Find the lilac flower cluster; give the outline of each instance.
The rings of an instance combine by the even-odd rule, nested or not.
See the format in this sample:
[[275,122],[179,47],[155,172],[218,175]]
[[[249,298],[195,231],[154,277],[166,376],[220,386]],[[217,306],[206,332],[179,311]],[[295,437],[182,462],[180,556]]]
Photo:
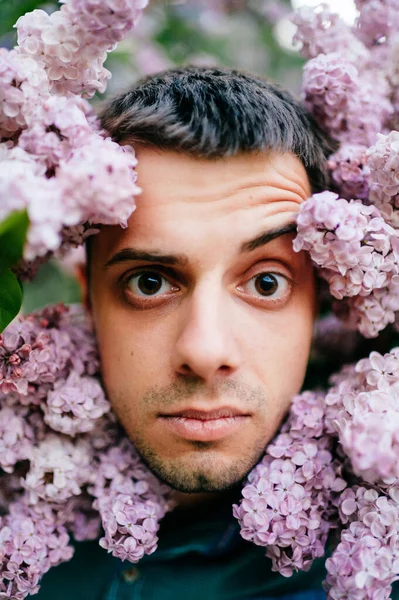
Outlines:
[[391,131],[388,135],[378,134],[376,144],[367,151],[367,164],[370,171],[369,179],[370,187],[370,201],[377,206],[387,222],[392,224],[393,227],[399,228],[399,132],[395,131]]
[[[0,522],[0,591],[5,597],[21,600],[38,589],[42,575],[54,565],[71,558],[70,535],[79,540],[100,538],[100,545],[120,559],[135,562],[156,549],[159,521],[173,505],[170,489],[159,481],[144,465],[131,442],[125,437],[109,407],[97,379],[98,365],[94,336],[81,312],[55,305],[10,325],[2,336],[2,366],[4,391],[0,396],[0,505],[4,514]],[[331,379],[332,386],[328,393],[305,392],[294,398],[289,415],[276,437],[268,446],[264,457],[249,475],[239,504],[232,508],[244,538],[265,547],[274,569],[287,576],[300,569],[308,569],[315,558],[323,556],[330,531],[342,529],[340,542],[327,562],[326,588],[329,598],[374,598],[372,592],[388,599],[389,589],[398,572],[399,531],[398,408],[399,348],[384,356],[374,352],[354,366],[348,366]]]
[[[47,396],[59,380],[64,381],[72,371],[74,377],[94,374],[99,369],[95,341],[87,324],[84,320],[78,306],[69,310],[63,305],[55,305],[14,321],[0,336],[0,390],[10,404],[19,401],[23,404],[37,403],[37,399]],[[66,412],[73,412],[70,405],[66,403]],[[101,399],[97,393],[94,397],[98,398],[102,407]],[[110,407],[106,407],[102,412],[103,415]],[[36,401],[30,398],[35,395]]]
[[21,600],[38,589],[40,579],[49,568],[71,558],[73,551],[70,541],[71,534],[76,540],[97,539],[104,529],[100,544],[117,557],[135,562],[156,549],[159,521],[171,506],[169,488],[158,481],[142,463],[132,445],[122,434],[98,379],[99,362],[93,333],[80,309],[69,310],[59,304],[11,323],[0,338],[1,359],[0,370],[0,507],[5,516],[0,519],[0,595],[5,598]]
[[69,543],[69,536],[66,529],[57,517],[57,511],[46,503],[38,503],[32,506],[20,501],[11,503],[8,514],[0,519],[0,574],[0,593],[2,598],[16,600],[24,600],[28,595],[37,593],[41,577],[52,567],[71,559],[73,555],[73,548]]
[[360,144],[342,144],[338,150],[330,156],[328,164],[335,187],[339,190],[340,196],[348,200],[355,199],[367,200],[369,193],[369,181],[370,169],[367,163],[367,147]]
[[[373,337],[389,323],[395,321],[395,312],[399,310],[397,287],[399,271],[399,233],[385,221],[376,207],[372,205],[367,206],[359,200],[346,201],[331,191],[314,195],[303,204],[297,219],[298,234],[294,242],[295,251],[307,250],[319,270],[320,274],[328,283],[331,294],[339,300],[346,299],[347,321],[353,320],[354,307],[357,315],[361,309],[361,304],[370,300],[382,308],[377,315],[373,310],[363,310],[363,321],[356,325],[366,337]],[[336,310],[342,316],[342,308],[337,305]],[[388,311],[388,302],[392,303]]]
[[[298,28],[294,40],[300,45],[302,54],[309,59],[304,68],[302,95],[305,104],[317,121],[341,145],[328,161],[333,187],[340,197],[376,207],[380,213],[370,214],[370,222],[374,224],[377,217],[396,230],[399,228],[399,198],[396,180],[398,171],[398,132],[389,130],[399,124],[399,85],[397,53],[397,34],[399,13],[397,0],[357,0],[359,15],[354,26],[349,28],[326,4],[313,9],[305,7],[293,15],[292,19]],[[343,256],[334,255],[337,260],[336,268],[324,264],[319,248],[313,248],[312,257],[317,256],[321,275],[331,283],[331,295],[342,300],[334,303],[334,310],[348,326],[356,328],[366,337],[374,337],[389,324],[397,323],[397,314],[399,310],[397,268],[385,270],[390,257],[378,249],[371,251],[370,243],[362,241],[346,245],[347,257],[356,270],[342,265]],[[319,222],[315,212],[313,223],[308,222],[307,244],[298,241],[297,246],[309,247],[310,239],[319,240],[323,236],[323,248],[331,242],[337,249],[341,242]],[[343,204],[338,198],[336,208],[330,195],[320,197],[322,201],[327,203],[333,213],[345,221],[344,213],[353,214],[354,203]],[[369,252],[370,265],[366,276],[363,264]],[[397,263],[397,244],[394,240],[392,251]],[[313,212],[314,202],[311,198],[309,207],[303,210]],[[383,226],[380,234],[385,230],[389,238],[392,234]],[[364,287],[365,278],[369,283]]]
[[166,499],[169,490],[167,486],[161,484],[153,474],[145,468],[133,446],[127,439],[122,439],[119,445],[113,447],[100,455],[94,483],[90,491],[96,499],[92,506],[100,512],[105,535],[100,540],[100,545],[114,555],[121,559],[136,562],[142,558],[144,554],[150,554],[156,550],[158,540],[156,533],[159,527],[159,521],[172,506]]
[[363,41],[365,45],[371,48],[389,42],[393,36],[397,33],[399,25],[399,19],[398,6],[396,0],[374,0],[363,2],[358,0],[357,2],[360,12],[357,22],[356,33],[359,39]]
[[395,349],[383,356],[373,351],[368,358],[359,361],[348,377],[341,381],[328,392],[325,401],[328,408],[327,417],[332,431],[336,431],[345,454],[350,459],[354,473],[365,481],[371,483],[379,482],[380,486],[386,487],[391,485],[393,481],[399,480],[399,467],[397,459],[399,448],[399,392],[398,388],[399,370],[399,350]]
[[326,560],[327,577],[324,584],[330,600],[340,600],[344,598],[359,600],[390,599],[391,585],[399,573],[398,552],[399,554],[398,529],[399,512],[397,501],[372,489],[358,484],[343,491],[339,499],[338,507],[341,521],[346,527],[341,534],[341,539],[332,556]]
[[15,52],[8,52],[5,48],[0,48],[0,107],[0,138],[10,138],[26,125],[26,118],[34,105],[41,97],[46,97],[49,92],[49,87],[46,73],[41,64],[32,58],[20,55]]
[[[67,113],[70,108],[71,114],[59,113],[60,106],[53,111],[52,101],[45,104],[49,109],[43,122],[36,121],[32,128],[27,128],[21,133],[19,146],[10,148],[3,144],[0,168],[0,187],[1,221],[15,210],[27,210],[30,223],[24,255],[28,261],[55,251],[68,239],[65,232],[87,223],[120,224],[125,226],[134,208],[134,197],[139,191],[134,170],[136,160],[130,147],[123,147],[92,132],[84,115],[73,102],[64,107]],[[82,227],[81,236],[74,236],[74,243],[83,241],[86,228]],[[77,116],[72,126],[67,119],[73,115]],[[55,177],[47,177],[48,172],[55,173]],[[80,115],[86,122],[79,124]],[[49,131],[45,136],[41,135],[45,130]]]
[[331,52],[327,54],[319,54],[305,64],[302,83],[304,104],[312,113],[321,126],[334,138],[339,141],[354,144],[360,144],[368,146],[375,141],[377,133],[381,131],[394,110],[389,99],[390,88],[385,78],[378,71],[360,70],[354,61],[342,53]]
[[60,10],[48,15],[44,10],[36,10],[23,16],[17,21],[18,41],[18,53],[40,62],[47,72],[51,92],[66,96],[69,92],[90,97],[97,91],[104,92],[110,73],[103,66],[107,54],[117,42],[121,41],[134,26],[149,0],[125,0],[117,2],[113,0],[106,0],[100,3],[93,0],[70,0],[65,2]]
[[363,44],[337,13],[333,12],[328,4],[321,3],[315,8],[304,6],[300,7],[296,12],[291,15],[291,20],[297,27],[293,40],[294,44],[299,46],[301,54],[308,59],[314,58],[321,54],[328,54],[336,51],[338,47],[342,53],[355,60],[367,57],[367,52]]
[[268,446],[266,455],[250,474],[242,492],[243,498],[239,506],[234,506],[234,516],[240,521],[242,537],[259,545],[267,547],[266,555],[272,559],[273,569],[285,576],[291,576],[294,570],[308,570],[315,558],[322,556],[329,531],[333,527],[338,526],[338,515],[334,507],[334,500],[347,484],[341,476],[341,466],[332,455],[332,438],[324,435],[323,426],[324,405],[323,396],[308,392],[294,398],[289,418],[274,441]]
[[347,366],[332,378],[332,387],[326,394],[306,392],[294,398],[289,416],[276,438],[267,448],[265,456],[250,474],[242,492],[243,498],[233,511],[240,523],[242,537],[266,548],[266,555],[272,559],[274,569],[286,576],[299,569],[308,569],[315,558],[324,554],[327,535],[336,528],[340,538],[326,564],[328,574],[324,585],[330,600],[389,598],[392,583],[399,577],[399,475],[397,463],[398,449],[398,400],[399,352],[397,348],[384,356],[375,352],[353,366]]
[[[30,224],[24,249],[24,260],[29,261],[42,261],[60,248],[81,243],[90,234],[96,231],[95,224],[125,225],[135,207],[134,198],[140,191],[136,184],[135,159],[133,150],[127,146],[123,148],[105,137],[100,131],[92,109],[83,96],[89,97],[97,91],[104,91],[108,73],[103,66],[107,53],[134,25],[147,2],[143,0],[109,1],[100,3],[89,0],[69,0],[60,10],[48,15],[44,10],[36,10],[20,18],[17,23],[19,45],[11,51],[0,49],[0,222],[13,212],[27,210]],[[30,272],[20,268],[19,275]]]

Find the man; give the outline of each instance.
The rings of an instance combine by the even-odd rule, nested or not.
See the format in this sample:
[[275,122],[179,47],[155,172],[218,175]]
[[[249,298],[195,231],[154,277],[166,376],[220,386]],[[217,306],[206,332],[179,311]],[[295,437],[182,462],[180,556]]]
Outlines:
[[259,78],[231,71],[188,67],[149,78],[111,102],[101,116],[104,127],[118,143],[134,145],[138,159],[138,182],[143,190],[127,229],[105,227],[89,242],[84,301],[93,319],[99,346],[103,383],[115,412],[149,469],[173,488],[178,507],[164,518],[159,534],[159,549],[134,566],[113,559],[92,544],[79,544],[74,560],[45,576],[39,599],[89,598],[93,600],[166,599],[322,599],[323,560],[308,574],[301,573],[288,580],[272,571],[264,550],[241,539],[231,506],[239,500],[244,478],[260,459],[266,446],[276,433],[295,394],[300,391],[306,371],[317,304],[315,278],[309,256],[292,251],[296,212],[312,192],[327,188],[326,159],[332,147],[300,105],[285,92]]

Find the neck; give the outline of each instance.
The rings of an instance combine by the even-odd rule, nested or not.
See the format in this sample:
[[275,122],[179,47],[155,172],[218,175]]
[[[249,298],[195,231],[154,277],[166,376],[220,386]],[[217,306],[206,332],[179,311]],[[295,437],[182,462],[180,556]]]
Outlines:
[[238,501],[242,486],[242,482],[232,488],[217,492],[210,492],[188,493],[179,492],[177,491],[173,492],[172,497],[176,504],[176,509],[188,510],[194,508],[206,507],[211,504],[213,505],[225,502],[233,502]]

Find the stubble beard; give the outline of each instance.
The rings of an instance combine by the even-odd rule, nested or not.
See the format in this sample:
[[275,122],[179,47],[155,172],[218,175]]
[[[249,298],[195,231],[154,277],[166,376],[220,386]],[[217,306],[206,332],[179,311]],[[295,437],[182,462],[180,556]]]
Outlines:
[[189,460],[184,458],[171,460],[163,458],[141,439],[135,439],[135,447],[143,462],[156,477],[176,491],[186,493],[223,492],[234,488],[247,477],[249,473],[259,461],[264,453],[265,444],[263,443],[250,451],[242,458],[231,461],[224,460],[219,457],[217,451],[214,450],[212,442],[191,442],[192,449],[197,455],[190,465]]
[[[143,462],[156,477],[176,491],[187,493],[220,492],[229,490],[245,479],[248,474],[259,461],[263,454],[268,440],[261,437],[245,448],[241,448],[236,457],[229,459],[228,454],[224,457],[217,442],[187,441],[187,451],[180,457],[171,459],[161,455],[137,429],[130,437]],[[143,397],[137,405],[146,408],[145,412],[156,413],[159,406],[177,407],[182,401],[201,393],[205,395],[210,394],[200,380],[181,379],[165,387],[153,386]],[[268,405],[266,394],[262,388],[249,386],[239,382],[227,381],[217,387],[216,392],[221,397],[225,394],[240,399],[240,404],[255,413]],[[119,418],[127,433],[132,433],[128,409],[119,413]],[[118,406],[132,407],[130,402],[117,402]],[[140,420],[135,414],[136,427]]]

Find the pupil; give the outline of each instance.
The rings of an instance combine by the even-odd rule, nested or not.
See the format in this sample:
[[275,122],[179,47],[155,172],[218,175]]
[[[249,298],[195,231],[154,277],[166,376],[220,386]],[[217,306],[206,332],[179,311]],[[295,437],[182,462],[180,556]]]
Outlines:
[[153,274],[146,274],[140,276],[138,282],[138,286],[141,292],[148,295],[152,295],[159,291],[162,285],[161,277]]
[[256,288],[258,292],[264,295],[271,295],[275,293],[278,287],[278,283],[276,277],[271,274],[265,274],[260,276],[256,280]]

